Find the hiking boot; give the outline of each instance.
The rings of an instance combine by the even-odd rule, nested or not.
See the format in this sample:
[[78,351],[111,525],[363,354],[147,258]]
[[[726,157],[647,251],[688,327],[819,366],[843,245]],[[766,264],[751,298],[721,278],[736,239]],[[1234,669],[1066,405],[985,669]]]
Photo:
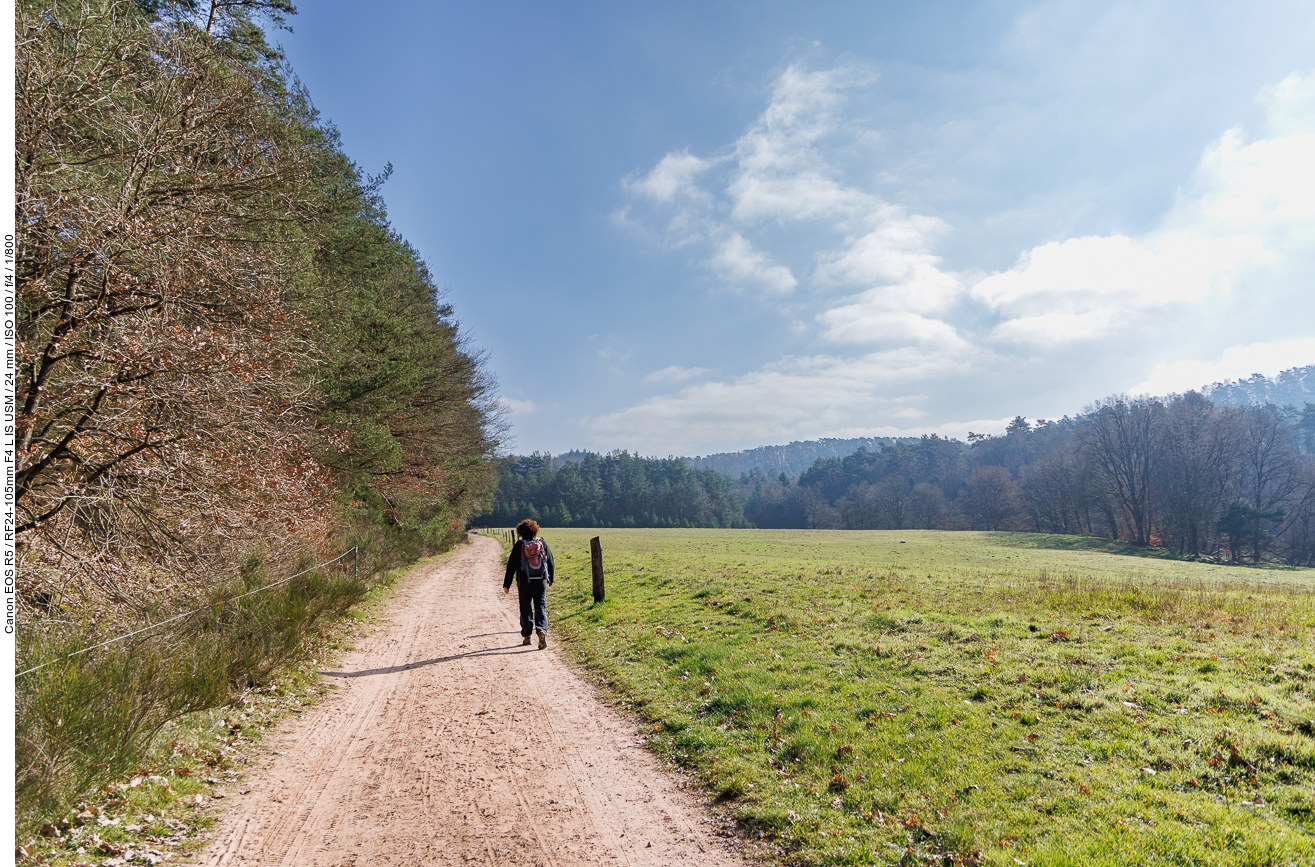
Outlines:
[[526,635],[521,643],[521,646],[527,646],[531,645],[531,637]]
[[[547,642],[546,633],[539,633],[538,638],[538,649],[542,650],[547,647]],[[528,644],[528,638],[527,641]]]

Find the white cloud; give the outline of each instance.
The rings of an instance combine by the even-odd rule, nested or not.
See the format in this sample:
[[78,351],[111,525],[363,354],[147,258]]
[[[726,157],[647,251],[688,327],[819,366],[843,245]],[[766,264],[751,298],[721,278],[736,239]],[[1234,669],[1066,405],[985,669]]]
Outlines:
[[[1055,416],[1142,379],[1136,391],[1167,392],[1313,361],[1309,275],[1315,260],[1315,76],[1291,75],[1259,96],[1269,115],[1269,138],[1248,141],[1239,129],[1228,130],[1203,148],[1198,165],[1158,224],[1146,232],[1062,238],[1021,251],[1013,267],[985,276],[946,269],[935,245],[951,230],[944,221],[889,202],[846,181],[838,165],[863,134],[840,118],[843,91],[859,78],[850,71],[811,72],[796,64],[780,76],[762,116],[722,156],[705,159],[684,152],[668,154],[644,179],[627,186],[654,208],[667,239],[704,245],[696,261],[732,284],[768,294],[795,293],[801,281],[814,291],[811,311],[800,299],[781,306],[794,340],[812,339],[856,353],[783,358],[727,380],[692,384],[625,409],[583,420],[601,446],[630,445],[648,453],[691,453],[695,443],[714,450],[813,437],[924,431],[955,435],[1002,430],[1015,413]],[[652,382],[687,383],[675,366],[649,376]]]
[[1132,311],[1123,312],[1109,307],[1077,313],[1046,313],[1008,320],[995,328],[993,333],[998,339],[1007,343],[1019,344],[1043,350],[1055,348],[1085,340],[1097,340],[1113,332],[1132,317]]
[[1311,123],[1315,115],[1309,108],[1313,87],[1308,79],[1291,76],[1265,97],[1276,127],[1286,131],[1280,137],[1244,144],[1240,130],[1230,130],[1205,149],[1195,174],[1157,229],[1136,240],[1123,235],[1080,237],[1038,246],[1022,254],[1014,268],[986,277],[974,286],[971,293],[1004,317],[992,334],[998,340],[1042,348],[1057,348],[1068,342],[1101,338],[1148,314],[1205,315],[1212,309],[1221,309],[1240,283],[1264,267],[1309,253],[1315,234],[1315,128],[1297,129],[1298,123]]
[[[646,174],[625,179],[622,186],[638,200],[635,208],[623,208],[612,214],[615,221],[639,236],[653,238],[660,246],[712,245],[703,263],[732,282],[778,294],[792,290],[798,282],[789,266],[756,249],[747,232],[765,220],[815,220],[828,227],[829,222],[859,219],[888,207],[876,197],[841,182],[818,144],[839,129],[832,111],[840,104],[840,91],[858,78],[851,70],[810,71],[793,64],[778,77],[768,107],[727,152],[705,159],[686,150],[669,152]],[[647,225],[662,225],[655,231],[645,231]]]
[[935,343],[950,347],[964,342],[954,327],[945,322],[926,315],[948,311],[963,294],[963,287],[958,278],[939,269],[935,257],[916,255],[900,258],[898,252],[882,251],[878,253],[869,248],[863,252],[869,265],[875,259],[881,259],[886,274],[900,281],[866,290],[845,303],[825,311],[815,318],[826,328],[822,336],[828,341],[840,343],[904,342]]
[[[827,158],[829,137],[862,138],[866,131],[848,129],[834,117],[844,89],[863,79],[852,67],[812,72],[797,64],[786,69],[776,80],[768,106],[725,156],[705,159],[685,151],[668,153],[646,176],[624,182],[628,190],[658,208],[652,215],[666,221],[659,233],[665,245],[713,244],[703,262],[712,271],[736,286],[777,294],[792,292],[800,282],[796,271],[761,248],[750,235],[765,220],[808,222],[843,240],[837,249],[822,248],[813,256],[818,286],[886,287],[850,303],[863,305],[867,321],[887,310],[927,313],[942,309],[963,290],[957,281],[939,272],[939,258],[930,251],[933,240],[948,228],[942,220],[908,212],[839,179],[841,174]],[[618,221],[635,228],[643,222],[627,209],[617,215]]]
[[849,70],[810,72],[798,64],[790,66],[777,80],[771,102],[757,122],[737,141],[734,156],[736,171],[727,189],[732,205],[732,217],[739,222],[750,223],[769,218],[796,220],[843,217],[881,207],[879,199],[836,181],[835,171],[818,148],[820,141],[838,129],[832,111],[840,102],[839,90],[855,78]]
[[1184,304],[1198,303],[1217,293],[1227,292],[1235,269],[1260,255],[1256,245],[1245,239],[1227,239],[1211,244],[1183,235],[1143,243],[1121,236],[1091,236],[1049,243],[1026,252],[1014,268],[982,279],[971,292],[1005,317],[991,334],[997,340],[1040,348],[1058,348],[1067,342],[1098,339],[1106,336],[1145,314]]
[[[1282,235],[1293,229],[1303,230],[1304,237],[1311,238],[1315,207],[1315,125],[1302,130],[1294,130],[1277,137],[1244,144],[1241,130],[1230,130],[1206,150],[1189,191],[1191,197],[1179,204],[1166,220],[1166,225],[1173,230],[1218,236],[1232,234]],[[1298,120],[1297,114],[1283,120],[1285,128]],[[1303,120],[1310,121],[1310,115],[1303,112]]]
[[1268,129],[1271,136],[1279,137],[1297,133],[1310,133],[1315,130],[1315,74],[1294,72],[1278,83],[1262,90],[1257,101],[1266,108]]
[[842,68],[826,71],[810,72],[798,63],[789,66],[777,80],[771,101],[755,129],[785,129],[798,130],[811,141],[829,130],[831,122],[831,112],[840,102],[838,91],[845,81],[854,77],[853,71]]
[[866,285],[873,286],[844,303],[817,315],[816,320],[824,326],[823,339],[838,343],[919,343],[956,347],[964,342],[954,327],[929,315],[949,311],[965,293],[961,279],[941,269],[940,258],[929,251],[934,238],[949,228],[941,220],[920,215],[907,216],[901,208],[883,205],[872,217],[878,227],[848,242],[842,250],[819,253],[820,264],[815,275],[819,284]]
[[498,401],[502,408],[514,415],[528,415],[534,413],[536,408],[533,400],[518,400],[504,397],[500,397]]
[[771,218],[799,221],[814,219],[851,217],[881,204],[879,200],[855,192],[817,171],[797,168],[790,172],[776,168],[770,171],[756,170],[742,172],[731,184],[728,190],[734,202],[732,215],[737,221],[751,223]]
[[734,232],[720,244],[715,255],[709,260],[709,264],[718,275],[736,286],[758,288],[773,294],[787,294],[796,287],[797,281],[789,268],[773,263],[766,255],[755,249],[739,232]]
[[685,151],[668,153],[647,175],[637,180],[626,180],[625,185],[627,189],[634,190],[656,201],[667,203],[672,202],[678,194],[704,195],[693,183],[695,177],[711,166],[712,162],[690,154],[687,148]]
[[1120,235],[1103,237],[1091,236],[1044,244],[1025,253],[1014,268],[983,279],[972,289],[974,295],[1007,315],[1028,316],[1058,313],[1083,314],[1116,307],[1128,310],[1149,309],[1173,303],[1203,300],[1214,290],[1227,288],[1228,279],[1238,266],[1259,258],[1262,253],[1253,239],[1247,237],[1206,240],[1182,232],[1141,242]]
[[917,273],[937,267],[940,259],[929,251],[932,241],[949,227],[939,219],[919,215],[907,216],[902,209],[892,206],[883,206],[873,215],[880,221],[877,228],[849,242],[842,251],[822,253],[818,274],[820,280],[844,284],[868,285],[906,282]]
[[891,423],[921,416],[920,397],[913,394],[922,382],[970,370],[976,359],[966,354],[905,347],[850,359],[831,356],[810,356],[784,359],[772,365],[725,382],[710,382],[687,387],[675,394],[656,396],[622,411],[581,420],[599,444],[620,444],[646,454],[690,453],[704,446],[718,449],[839,435],[838,430],[869,429],[887,419]]
[[674,365],[649,373],[644,379],[649,382],[662,382],[677,383],[700,377],[710,372],[708,368],[696,367],[684,367]]
[[917,344],[944,350],[961,350],[969,346],[953,326],[940,320],[905,311],[892,311],[881,306],[861,302],[836,308],[819,315],[817,319],[827,326],[824,337],[832,342],[856,344],[877,343],[889,345]]
[[1255,343],[1228,347],[1216,358],[1205,360],[1184,360],[1158,364],[1147,379],[1130,389],[1131,393],[1167,394],[1197,389],[1215,382],[1247,377],[1255,373],[1272,376],[1284,370],[1315,363],[1315,337],[1284,341]]

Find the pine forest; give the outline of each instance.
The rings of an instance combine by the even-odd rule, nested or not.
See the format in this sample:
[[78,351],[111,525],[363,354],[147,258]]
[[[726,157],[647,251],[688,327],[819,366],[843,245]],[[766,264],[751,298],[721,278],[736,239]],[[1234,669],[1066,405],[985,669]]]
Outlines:
[[[287,659],[322,619],[353,604],[373,575],[452,545],[491,493],[501,427],[489,378],[417,251],[390,228],[380,191],[390,169],[371,176],[351,161],[286,62],[265,36],[295,11],[288,0],[198,4],[191,0],[21,3],[17,7],[16,113],[17,261],[16,513],[20,611],[17,752],[20,811],[43,808],[124,770],[160,726],[188,710],[220,705]],[[168,626],[70,659],[67,653],[200,609]],[[238,602],[227,601],[299,571],[298,580]],[[350,551],[334,568],[312,568]]]

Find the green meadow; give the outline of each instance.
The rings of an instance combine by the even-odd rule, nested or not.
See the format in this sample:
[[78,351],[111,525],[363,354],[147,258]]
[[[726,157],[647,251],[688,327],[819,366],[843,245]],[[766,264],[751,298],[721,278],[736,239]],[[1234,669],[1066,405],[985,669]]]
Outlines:
[[[916,531],[548,530],[560,577],[551,595],[551,632],[623,703],[647,721],[649,749],[700,776],[746,827],[788,862],[805,864],[1246,865],[1315,864],[1315,570],[1220,566],[1155,557],[1106,540],[1025,534]],[[592,602],[588,540],[601,535],[608,598]]]

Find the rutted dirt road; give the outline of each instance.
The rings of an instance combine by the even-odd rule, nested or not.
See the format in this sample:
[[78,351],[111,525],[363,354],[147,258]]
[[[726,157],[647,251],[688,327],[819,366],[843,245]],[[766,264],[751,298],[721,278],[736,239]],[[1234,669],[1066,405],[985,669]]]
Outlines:
[[284,865],[288,867],[473,864],[560,867],[576,865],[744,865],[729,841],[713,834],[706,805],[684,790],[640,744],[634,725],[598,701],[593,689],[563,664],[552,645],[545,651],[520,646],[515,593],[503,596],[501,548],[493,539],[472,536],[472,544],[412,573],[391,604],[391,617],[328,675],[341,687],[276,740],[273,762],[242,785],[252,791],[232,799],[198,862],[207,865]]

